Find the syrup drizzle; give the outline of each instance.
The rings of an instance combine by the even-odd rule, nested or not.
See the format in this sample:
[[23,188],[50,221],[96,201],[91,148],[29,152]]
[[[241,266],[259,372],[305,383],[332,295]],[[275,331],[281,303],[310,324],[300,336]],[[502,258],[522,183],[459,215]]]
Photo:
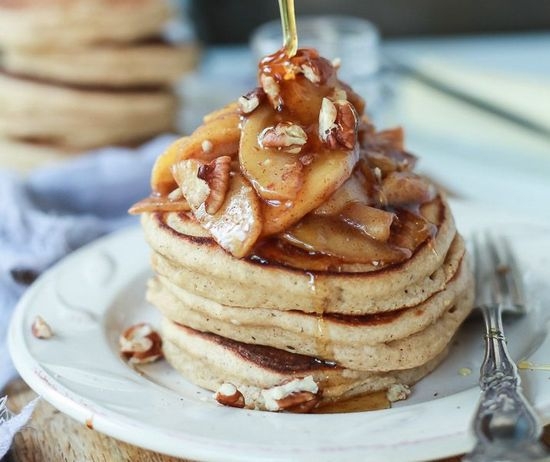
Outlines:
[[284,49],[287,57],[291,58],[296,54],[298,47],[298,40],[295,17],[294,0],[279,0],[279,4],[284,40]]
[[326,403],[313,410],[313,414],[349,413],[352,412],[357,412],[377,410],[390,408],[391,404],[387,397],[387,391],[385,390],[369,393],[355,397],[340,401]]

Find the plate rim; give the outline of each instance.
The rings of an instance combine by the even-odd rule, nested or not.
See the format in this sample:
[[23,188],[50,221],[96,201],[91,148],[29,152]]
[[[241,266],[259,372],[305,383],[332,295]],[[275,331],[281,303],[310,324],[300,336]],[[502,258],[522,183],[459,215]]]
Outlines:
[[[144,441],[142,433],[127,430],[155,431],[154,427],[138,423],[130,417],[92,402],[88,399],[70,390],[60,383],[45,370],[26,347],[24,327],[24,315],[31,306],[35,296],[55,273],[79,256],[103,245],[108,245],[141,235],[139,226],[131,226],[123,229],[99,239],[70,254],[44,273],[26,292],[18,304],[13,314],[8,333],[8,346],[14,363],[18,371],[29,386],[56,408],[80,422],[91,426],[96,430],[133,445],[173,456],[212,460],[258,460],[258,456],[265,460],[278,460],[288,457],[289,453],[269,453],[262,446],[257,446],[255,451],[234,454],[220,453],[220,446],[226,446],[224,442],[219,440],[212,446],[213,438],[190,435],[191,439],[182,444],[182,432],[168,433],[163,429],[164,438],[149,438]],[[359,445],[354,448],[340,448],[339,459],[344,460],[348,457],[356,457],[360,454],[363,460],[377,460],[382,454],[388,462],[395,460],[420,460],[457,454],[466,450],[473,445],[473,439],[468,428],[418,441],[400,441],[397,448],[386,445],[379,449],[386,452],[364,453],[374,446]],[[476,404],[479,393],[474,386],[453,395],[429,402],[420,403],[409,406],[380,411],[369,411],[369,415],[374,416],[377,412],[396,413],[399,409],[428,408],[436,403],[440,406],[445,400],[454,399],[471,400],[472,404],[470,414]],[[550,422],[550,401],[541,407],[536,407],[544,423]],[[305,452],[293,455],[299,460],[303,457],[317,456],[328,449],[319,446],[315,452]],[[473,202],[460,201],[459,208],[476,206]],[[546,220],[537,220],[541,224],[550,226]],[[322,419],[327,416],[315,415]],[[259,448],[263,448],[262,452],[256,452]],[[545,343],[548,343],[548,334]]]

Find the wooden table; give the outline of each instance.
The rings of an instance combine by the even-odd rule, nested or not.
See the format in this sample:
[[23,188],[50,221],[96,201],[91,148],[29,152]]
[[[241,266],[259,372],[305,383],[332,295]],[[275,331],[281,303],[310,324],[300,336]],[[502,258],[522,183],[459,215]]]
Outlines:
[[[143,462],[173,462],[182,460],[142,449],[119,441],[88,428],[84,425],[63,414],[43,400],[37,406],[30,422],[25,429],[16,436],[11,450],[4,462],[36,462],[55,461],[74,462],[78,461],[95,462],[116,462],[120,461]],[[37,395],[21,380],[13,381],[7,388],[6,392],[9,396],[11,410],[18,411]],[[546,426],[544,437],[545,441],[550,447],[550,426]],[[440,462],[459,462],[461,457],[452,457]]]

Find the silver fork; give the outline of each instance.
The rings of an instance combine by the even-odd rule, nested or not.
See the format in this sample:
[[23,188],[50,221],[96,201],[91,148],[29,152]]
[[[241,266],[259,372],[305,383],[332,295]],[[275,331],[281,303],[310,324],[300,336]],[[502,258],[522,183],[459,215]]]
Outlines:
[[520,462],[543,460],[550,456],[540,441],[542,427],[534,411],[525,398],[521,390],[520,379],[516,365],[511,359],[508,351],[502,325],[502,312],[506,311],[520,316],[526,313],[521,273],[509,243],[504,237],[496,239],[487,234],[484,240],[477,234],[473,239],[473,249],[476,285],[476,306],[482,313],[485,326],[485,355],[480,374],[481,397],[473,422],[473,428],[477,441],[475,447],[463,460],[469,462],[505,461]]

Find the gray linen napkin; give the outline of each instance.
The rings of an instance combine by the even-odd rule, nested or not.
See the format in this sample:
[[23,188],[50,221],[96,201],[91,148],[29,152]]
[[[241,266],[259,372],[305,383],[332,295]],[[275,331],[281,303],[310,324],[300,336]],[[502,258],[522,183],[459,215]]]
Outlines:
[[[11,172],[0,170],[0,391],[16,373],[10,360],[6,345],[6,335],[10,316],[18,300],[30,283],[46,269],[67,254],[102,235],[136,222],[136,218],[127,215],[127,209],[133,203],[149,194],[149,178],[152,165],[156,158],[174,138],[174,135],[163,135],[135,149],[109,147],[85,155],[60,165],[40,169],[25,178]],[[0,459],[8,449],[14,434],[30,417],[34,405],[30,405],[19,415],[3,423],[0,417]]]

